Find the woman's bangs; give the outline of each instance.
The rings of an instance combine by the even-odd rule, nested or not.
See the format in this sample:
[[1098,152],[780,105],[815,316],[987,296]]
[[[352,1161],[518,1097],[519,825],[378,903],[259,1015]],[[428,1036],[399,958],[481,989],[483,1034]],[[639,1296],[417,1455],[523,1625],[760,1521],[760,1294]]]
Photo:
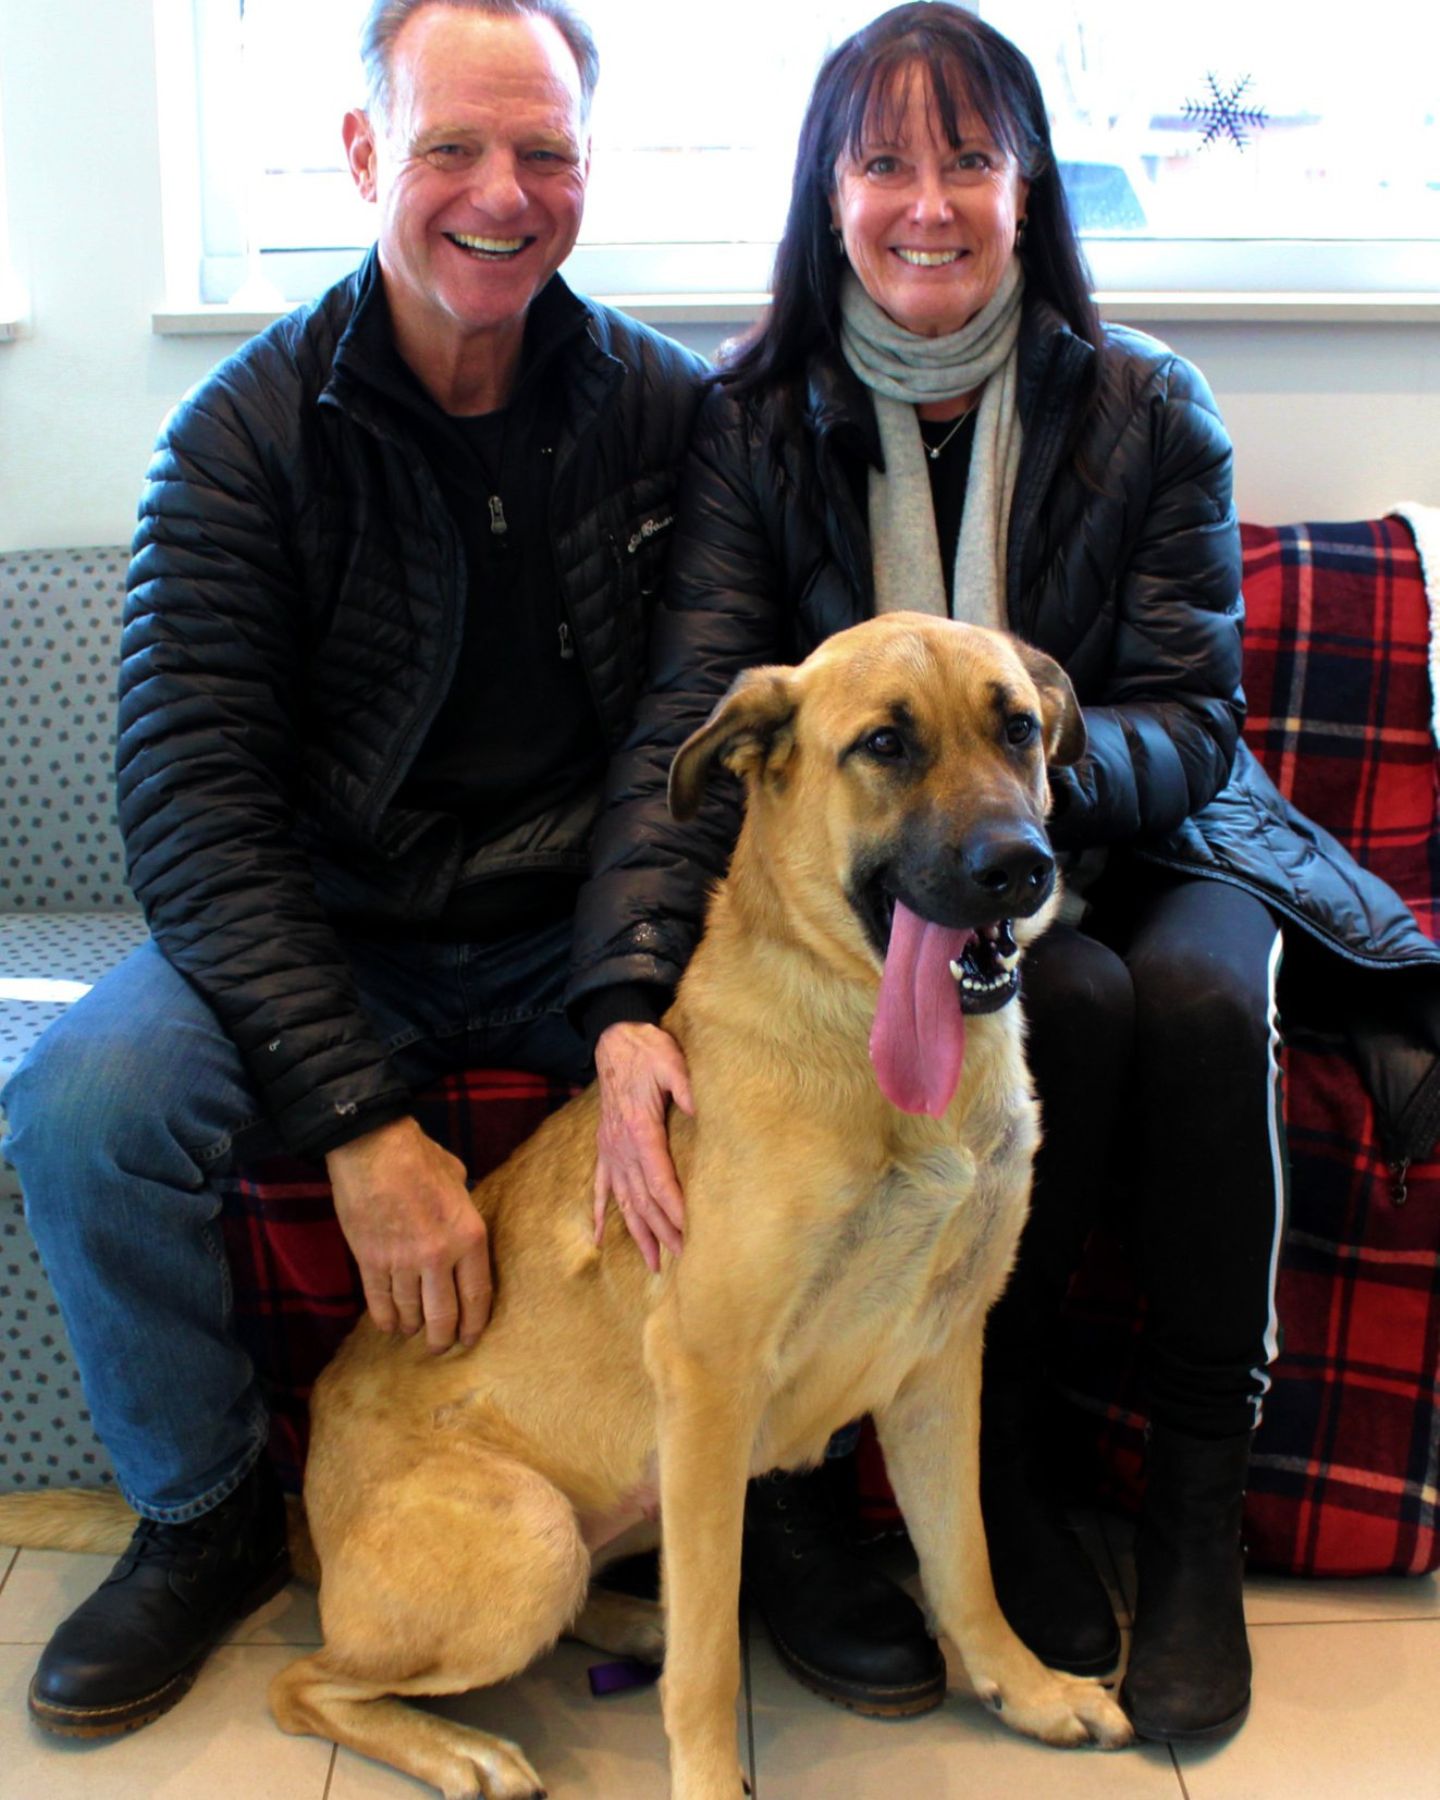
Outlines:
[[866,143],[897,143],[901,137],[911,75],[918,69],[923,71],[927,93],[927,111],[946,142],[958,149],[963,142],[962,123],[970,114],[978,117],[997,146],[1013,154],[1013,133],[997,104],[987,70],[966,68],[952,50],[946,46],[903,44],[892,45],[869,65],[853,91],[846,109],[844,141],[850,157],[858,160]]

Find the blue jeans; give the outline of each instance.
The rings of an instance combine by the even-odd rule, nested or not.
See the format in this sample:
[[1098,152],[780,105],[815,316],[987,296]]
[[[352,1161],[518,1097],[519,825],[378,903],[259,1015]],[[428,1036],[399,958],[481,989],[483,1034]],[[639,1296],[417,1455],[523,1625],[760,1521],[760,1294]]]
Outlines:
[[[29,1222],[71,1338],[96,1431],[112,1456],[121,1490],[142,1515],[171,1523],[195,1517],[219,1503],[240,1483],[264,1447],[268,1422],[250,1361],[232,1334],[230,1278],[221,1235],[216,1180],[237,1157],[252,1158],[278,1147],[235,1048],[204,1001],[152,943],[135,952],[43,1035],[4,1089],[8,1156],[20,1174]],[[569,1081],[589,1075],[587,1049],[566,1018],[561,1001],[569,964],[570,925],[566,922],[490,945],[346,942],[364,1010],[400,1073],[414,1088],[466,1066],[513,1066]]]

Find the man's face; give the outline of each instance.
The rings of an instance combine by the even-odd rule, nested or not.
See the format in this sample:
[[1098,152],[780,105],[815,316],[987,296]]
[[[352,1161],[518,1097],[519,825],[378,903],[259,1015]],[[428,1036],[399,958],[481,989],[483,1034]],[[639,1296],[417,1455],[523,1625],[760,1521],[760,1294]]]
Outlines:
[[406,22],[393,45],[389,116],[383,120],[355,111],[344,122],[350,168],[363,197],[379,206],[379,256],[399,342],[447,350],[481,334],[513,335],[523,330],[524,311],[572,250],[580,227],[589,154],[583,123],[579,72],[572,53],[553,23],[535,16],[498,17],[439,5],[423,7]]

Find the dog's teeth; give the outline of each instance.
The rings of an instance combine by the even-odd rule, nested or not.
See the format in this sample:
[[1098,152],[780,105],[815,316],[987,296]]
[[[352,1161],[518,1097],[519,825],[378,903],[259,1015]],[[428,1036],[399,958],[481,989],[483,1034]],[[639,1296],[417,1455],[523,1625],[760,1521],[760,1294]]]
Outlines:
[[963,968],[961,962],[957,960],[951,960],[949,963],[949,970],[953,978],[958,982],[962,982],[966,980]]
[[1007,975],[1013,972],[1018,965],[1021,953],[1018,949],[1014,953],[1008,955],[1002,954],[997,957],[1000,965]]

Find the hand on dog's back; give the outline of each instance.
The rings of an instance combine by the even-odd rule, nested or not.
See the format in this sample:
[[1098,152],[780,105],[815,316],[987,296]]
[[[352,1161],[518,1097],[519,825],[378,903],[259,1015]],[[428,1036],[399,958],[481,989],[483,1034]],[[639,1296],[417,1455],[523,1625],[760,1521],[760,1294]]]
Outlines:
[[694,1105],[684,1053],[674,1038],[658,1026],[621,1021],[606,1028],[596,1045],[596,1063],[601,1106],[594,1194],[595,1241],[602,1237],[607,1204],[612,1195],[650,1270],[658,1272],[660,1243],[678,1255],[682,1247],[684,1199],[670,1152],[666,1130],[667,1110],[671,1102],[693,1117]]
[[330,1152],[326,1159],[339,1223],[360,1270],[370,1318],[381,1331],[415,1333],[423,1327],[430,1350],[440,1353],[459,1340],[467,1346],[477,1342],[489,1318],[492,1286],[486,1226],[472,1200],[463,1163],[426,1134],[413,1118],[388,1123]]

